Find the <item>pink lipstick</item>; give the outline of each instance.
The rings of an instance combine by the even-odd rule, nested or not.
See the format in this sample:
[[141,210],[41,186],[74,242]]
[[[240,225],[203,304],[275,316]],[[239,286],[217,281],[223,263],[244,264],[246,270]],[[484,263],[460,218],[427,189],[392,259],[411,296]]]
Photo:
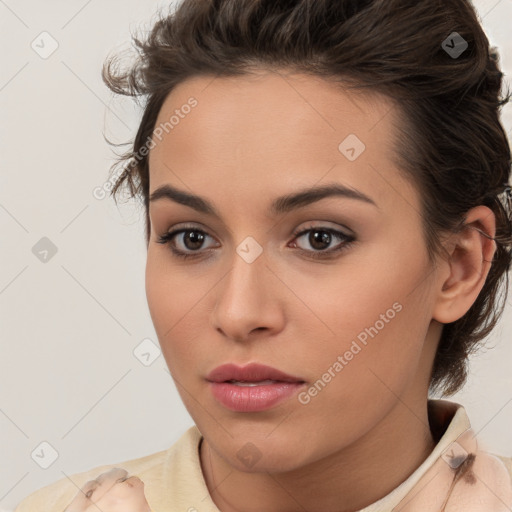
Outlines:
[[252,363],[242,367],[232,364],[225,364],[215,368],[205,379],[210,382],[210,388],[214,397],[228,409],[239,412],[256,412],[266,410],[270,408],[295,394],[306,383],[302,378],[290,375],[274,368],[256,363]]

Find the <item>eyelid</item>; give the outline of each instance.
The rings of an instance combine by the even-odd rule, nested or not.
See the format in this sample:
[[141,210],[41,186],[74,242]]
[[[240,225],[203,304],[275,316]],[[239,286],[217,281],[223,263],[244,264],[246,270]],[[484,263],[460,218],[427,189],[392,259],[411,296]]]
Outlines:
[[342,233],[345,237],[355,237],[355,233],[350,229],[343,225],[340,226],[338,223],[334,228],[325,223],[329,221],[310,221],[306,226],[298,228],[293,231],[293,236],[298,236],[306,232],[314,229],[323,230]]

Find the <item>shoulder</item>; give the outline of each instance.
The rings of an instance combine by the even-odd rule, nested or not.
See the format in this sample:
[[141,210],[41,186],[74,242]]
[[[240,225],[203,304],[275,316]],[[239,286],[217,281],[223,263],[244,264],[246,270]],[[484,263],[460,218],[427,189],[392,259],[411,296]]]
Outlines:
[[[203,436],[194,424],[174,443],[168,449],[138,458],[107,465],[98,466],[87,471],[68,475],[61,479],[28,495],[16,508],[14,512],[32,512],[42,510],[46,512],[63,512],[84,485],[113,468],[120,468],[126,470],[130,475],[139,477],[145,485],[144,492],[148,502],[155,509],[165,508],[171,502],[180,503],[176,510],[181,510],[187,499],[183,494],[183,488],[189,488],[192,493],[196,491],[203,497],[207,494],[206,485],[202,485],[202,477],[198,453],[198,444]],[[172,488],[166,484],[170,481],[177,483]],[[192,487],[192,481],[196,481],[196,487]],[[184,510],[191,506],[187,505]]]
[[462,471],[458,483],[453,489],[446,511],[464,510],[466,512],[479,512],[483,510],[497,512],[503,512],[512,510],[512,491],[511,458],[495,455],[487,451],[478,450],[468,471]]
[[509,476],[512,482],[512,457],[508,457],[491,453],[489,454],[491,455],[499,460],[504,465],[508,472]]
[[95,479],[101,474],[113,468],[121,468],[126,470],[129,474],[138,476],[143,480],[145,479],[150,480],[158,477],[162,472],[169,450],[165,450],[138,458],[107,465],[98,466],[87,471],[69,475],[33,492],[24,499],[18,505],[14,512],[32,512],[38,510],[44,510],[50,512],[62,512],[69,504],[84,485],[88,482]]

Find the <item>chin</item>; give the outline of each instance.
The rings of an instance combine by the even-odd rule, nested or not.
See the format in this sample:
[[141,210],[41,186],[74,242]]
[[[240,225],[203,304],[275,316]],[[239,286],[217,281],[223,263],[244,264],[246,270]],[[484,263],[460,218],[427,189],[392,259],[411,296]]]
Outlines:
[[241,435],[229,440],[227,445],[221,445],[223,455],[233,467],[242,472],[249,473],[281,473],[295,470],[309,463],[314,454],[310,452],[312,445],[305,447],[303,442],[296,442],[292,436],[288,436],[284,431],[281,435],[271,434],[272,439],[260,430],[259,435]]

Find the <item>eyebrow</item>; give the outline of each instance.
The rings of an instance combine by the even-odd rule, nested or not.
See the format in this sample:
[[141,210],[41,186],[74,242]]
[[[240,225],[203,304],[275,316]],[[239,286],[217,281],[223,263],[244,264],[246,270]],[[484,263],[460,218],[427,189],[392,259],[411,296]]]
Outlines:
[[[296,192],[279,197],[274,200],[270,206],[270,213],[275,216],[284,214],[296,209],[303,207],[326,198],[335,196],[358,200],[379,208],[375,201],[363,193],[355,189],[344,186],[338,183],[332,183],[319,187],[315,187],[303,189]],[[211,202],[204,198],[175,188],[168,184],[165,184],[154,191],[150,196],[150,203],[163,199],[169,200],[189,207],[199,212],[220,218],[221,217],[216,209]]]

